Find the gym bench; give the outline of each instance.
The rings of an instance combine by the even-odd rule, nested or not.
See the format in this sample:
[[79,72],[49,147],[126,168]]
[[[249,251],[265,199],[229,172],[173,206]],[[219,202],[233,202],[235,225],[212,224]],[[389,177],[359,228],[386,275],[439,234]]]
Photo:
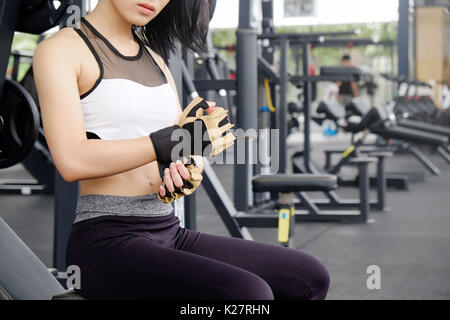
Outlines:
[[[280,193],[280,199],[275,208],[278,212],[278,216],[268,214],[264,214],[264,222],[272,226],[278,218],[278,240],[282,245],[292,247],[293,245],[293,237],[295,232],[296,213],[294,201],[294,193],[304,191],[325,191],[334,190],[337,186],[337,177],[333,175],[292,174],[278,174],[274,175],[257,175],[252,180],[253,192],[265,192]],[[239,222],[244,223],[243,219],[238,219]]]

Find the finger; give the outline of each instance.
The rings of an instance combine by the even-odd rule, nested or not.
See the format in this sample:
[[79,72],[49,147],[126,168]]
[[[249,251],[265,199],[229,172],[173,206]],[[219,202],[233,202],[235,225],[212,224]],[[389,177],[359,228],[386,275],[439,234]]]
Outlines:
[[173,182],[176,187],[181,188],[184,184],[184,183],[178,171],[178,169],[175,163],[171,163],[170,166],[170,171],[171,177]]
[[176,163],[177,168],[179,173],[184,180],[188,180],[190,177],[190,173],[188,169],[185,166],[179,159]]
[[206,110],[208,114],[212,113],[216,107],[214,106],[215,107],[211,107]]
[[212,101],[206,101],[210,108],[211,107],[215,107],[216,106],[216,102]]
[[216,106],[216,103],[212,101],[207,101],[207,102],[209,106],[210,107],[206,110],[208,114],[212,113],[214,110]]
[[159,192],[162,198],[163,197],[165,196],[165,188],[161,185],[160,186],[160,190]]
[[174,192],[174,185],[171,176],[170,171],[167,167],[164,172],[164,181],[169,192]]

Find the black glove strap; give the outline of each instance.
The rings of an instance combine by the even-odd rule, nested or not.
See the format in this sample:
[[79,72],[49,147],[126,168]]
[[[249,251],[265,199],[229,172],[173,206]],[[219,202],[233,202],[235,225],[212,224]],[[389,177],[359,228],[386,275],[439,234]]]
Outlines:
[[172,133],[176,130],[181,128],[177,125],[173,126],[164,128],[160,130],[153,132],[149,135],[156,153],[157,161],[160,162],[166,162],[171,161],[171,154],[173,149],[180,141],[171,141]]

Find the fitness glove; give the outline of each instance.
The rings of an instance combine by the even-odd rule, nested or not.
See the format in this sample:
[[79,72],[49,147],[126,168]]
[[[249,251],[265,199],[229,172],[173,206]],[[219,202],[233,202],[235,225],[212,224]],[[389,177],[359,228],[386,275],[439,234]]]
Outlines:
[[[159,171],[162,181],[164,178],[164,170],[169,167],[170,163],[183,158],[183,156],[198,155],[203,156],[209,146],[212,146],[209,156],[215,156],[234,144],[236,137],[230,132],[226,132],[234,126],[230,122],[226,110],[220,107],[215,107],[213,112],[207,113],[209,106],[202,98],[197,97],[188,105],[182,113],[177,124],[157,131],[150,134],[157,158]],[[193,178],[194,183],[199,181],[197,186],[193,185],[192,189],[183,187],[179,190],[188,192],[174,198],[178,199],[185,194],[190,194],[197,188],[200,183],[202,178]],[[181,149],[174,150],[180,141],[172,141],[172,135],[178,129],[183,129],[176,132],[181,139]],[[196,166],[186,165],[191,174],[200,172]],[[166,192],[166,196],[170,194],[165,186]],[[181,194],[176,191],[176,195]],[[161,201],[165,201],[160,198]]]
[[195,161],[191,156],[191,161],[189,164],[185,164],[185,168],[186,167],[190,173],[190,179],[186,180],[182,178],[183,182],[183,186],[179,188],[174,186],[175,191],[171,193],[168,189],[163,180],[162,185],[165,190],[165,197],[161,196],[158,192],[158,198],[164,203],[170,203],[181,198],[183,196],[192,194],[196,190],[200,184],[203,178],[200,169],[196,165]]
[[[210,107],[202,98],[197,97],[188,105],[182,113],[177,124],[154,132],[150,134],[157,158],[158,163],[169,163],[182,159],[183,156],[198,155],[202,156],[206,153],[212,157],[220,153],[232,145],[236,139],[232,132],[226,132],[235,126],[230,123],[226,110],[220,107],[215,107],[213,111],[209,114],[205,111]],[[174,150],[175,146],[179,144],[179,141],[172,141],[171,136],[175,133],[182,138],[179,150]],[[211,145],[211,150],[209,153],[205,150]]]
[[[207,148],[211,145],[212,147],[209,156],[213,157],[222,152],[233,144],[236,139],[232,132],[226,132],[235,126],[231,124],[228,117],[228,111],[220,107],[215,107],[211,113],[207,114],[206,111],[209,107],[206,101],[199,97],[197,97],[188,105],[182,113],[179,119],[178,124],[181,128],[186,129],[190,134],[191,140],[190,145],[193,155],[201,155],[203,156]],[[198,146],[201,146],[201,150],[198,150]],[[197,137],[200,132],[201,136]]]

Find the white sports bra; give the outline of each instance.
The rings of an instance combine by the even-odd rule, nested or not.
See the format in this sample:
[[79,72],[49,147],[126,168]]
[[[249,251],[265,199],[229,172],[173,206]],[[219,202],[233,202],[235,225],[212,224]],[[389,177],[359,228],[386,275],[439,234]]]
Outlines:
[[80,29],[74,29],[83,39],[93,54],[100,68],[100,75],[93,87],[80,97],[83,109],[87,139],[94,139],[115,140],[137,138],[146,136],[150,133],[175,124],[177,113],[177,103],[176,94],[150,53],[135,34],[135,38],[140,47],[139,52],[136,56],[124,56],[84,18],[81,18]]

